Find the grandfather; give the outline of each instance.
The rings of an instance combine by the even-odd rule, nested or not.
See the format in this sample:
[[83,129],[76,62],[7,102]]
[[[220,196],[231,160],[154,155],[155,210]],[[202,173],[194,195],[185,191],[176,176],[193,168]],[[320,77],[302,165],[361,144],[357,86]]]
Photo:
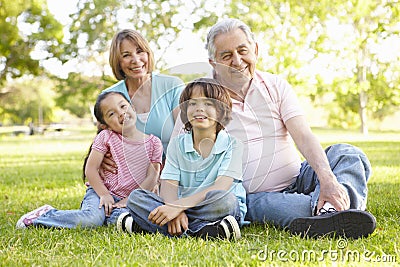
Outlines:
[[[367,198],[367,182],[371,172],[370,161],[360,149],[348,144],[336,144],[329,147],[324,151],[309,126],[295,94],[289,83],[277,75],[256,70],[256,64],[258,56],[258,46],[253,34],[247,25],[236,19],[225,19],[212,26],[208,34],[206,45],[214,77],[229,89],[233,103],[233,119],[227,128],[230,133],[243,141],[245,145],[243,160],[243,179],[247,194],[248,211],[246,219],[253,222],[269,222],[281,227],[288,228],[292,233],[304,236],[317,236],[332,234],[354,238],[367,236],[374,231],[376,224],[375,217],[365,211]],[[298,151],[303,155],[306,161],[302,162]]]

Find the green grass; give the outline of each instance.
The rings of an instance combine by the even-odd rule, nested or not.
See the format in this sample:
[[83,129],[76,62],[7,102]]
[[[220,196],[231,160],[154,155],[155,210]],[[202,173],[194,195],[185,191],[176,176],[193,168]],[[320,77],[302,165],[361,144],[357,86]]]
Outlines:
[[191,238],[169,239],[159,234],[153,235],[131,235],[118,233],[114,227],[103,227],[92,230],[77,229],[73,230],[51,230],[41,229],[15,230],[15,223],[21,215],[41,205],[47,203],[60,209],[78,209],[85,189],[81,179],[81,169],[83,158],[92,139],[94,131],[63,133],[59,135],[9,137],[0,135],[0,195],[2,207],[0,211],[0,266],[189,266],[260,266],[271,265],[282,266],[325,265],[374,266],[378,260],[385,261],[384,265],[398,265],[400,261],[399,245],[400,183],[400,132],[381,133],[371,132],[369,137],[365,137],[356,132],[347,132],[335,130],[314,129],[324,147],[338,141],[350,143],[362,148],[369,157],[373,167],[373,174],[369,183],[369,198],[367,208],[377,217],[377,229],[373,235],[365,239],[347,240],[334,238],[304,239],[268,225],[253,225],[242,229],[242,239],[236,242],[203,240]]

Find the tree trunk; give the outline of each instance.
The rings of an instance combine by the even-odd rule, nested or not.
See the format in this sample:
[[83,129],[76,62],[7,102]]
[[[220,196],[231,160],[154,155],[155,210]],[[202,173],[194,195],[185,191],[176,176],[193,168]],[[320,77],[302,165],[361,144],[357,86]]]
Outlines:
[[368,135],[368,128],[367,119],[368,121],[367,114],[367,107],[366,109],[368,98],[367,93],[363,90],[361,90],[359,96],[359,101],[360,107],[359,112],[361,123],[361,131],[364,135]]
[[365,47],[364,49],[360,49],[358,56],[358,61],[360,65],[358,69],[358,71],[357,80],[360,92],[359,95],[359,112],[361,124],[361,128],[360,130],[364,135],[368,135],[367,114],[367,108],[368,96],[366,91],[365,86],[367,82],[367,68],[365,64],[364,57],[365,59]]

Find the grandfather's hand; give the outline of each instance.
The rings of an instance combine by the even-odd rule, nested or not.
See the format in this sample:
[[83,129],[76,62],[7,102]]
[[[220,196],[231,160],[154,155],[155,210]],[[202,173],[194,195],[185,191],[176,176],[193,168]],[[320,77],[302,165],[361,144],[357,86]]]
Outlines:
[[337,211],[341,211],[346,210],[350,208],[350,200],[348,194],[343,185],[339,184],[336,179],[332,179],[328,182],[320,183],[320,194],[317,206],[317,211],[319,211],[323,206],[325,202],[329,202],[334,206]]

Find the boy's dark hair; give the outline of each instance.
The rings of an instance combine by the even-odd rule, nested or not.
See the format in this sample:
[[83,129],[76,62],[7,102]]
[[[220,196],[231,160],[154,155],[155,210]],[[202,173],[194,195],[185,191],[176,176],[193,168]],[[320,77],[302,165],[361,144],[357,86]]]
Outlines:
[[[108,95],[113,94],[119,94],[123,96],[125,98],[124,94],[120,92],[111,91],[107,91],[99,94],[96,101],[94,108],[94,114],[97,121],[97,131],[96,135],[100,133],[103,129],[99,125],[102,124],[106,125],[106,123],[104,119],[104,115],[101,109],[101,103]],[[83,181],[85,182],[86,175],[85,174],[85,170],[87,163],[88,158],[92,148],[93,142],[90,146],[88,151],[84,159],[83,167],[82,172],[83,170],[82,177]]]
[[209,98],[214,104],[217,111],[217,125],[216,134],[227,125],[231,119],[232,103],[228,90],[217,81],[217,80],[209,78],[200,78],[192,81],[187,84],[180,97],[180,107],[181,111],[180,115],[181,119],[185,126],[185,130],[189,132],[192,130],[192,126],[187,117],[187,113],[188,103],[195,87],[200,87],[205,97]]

